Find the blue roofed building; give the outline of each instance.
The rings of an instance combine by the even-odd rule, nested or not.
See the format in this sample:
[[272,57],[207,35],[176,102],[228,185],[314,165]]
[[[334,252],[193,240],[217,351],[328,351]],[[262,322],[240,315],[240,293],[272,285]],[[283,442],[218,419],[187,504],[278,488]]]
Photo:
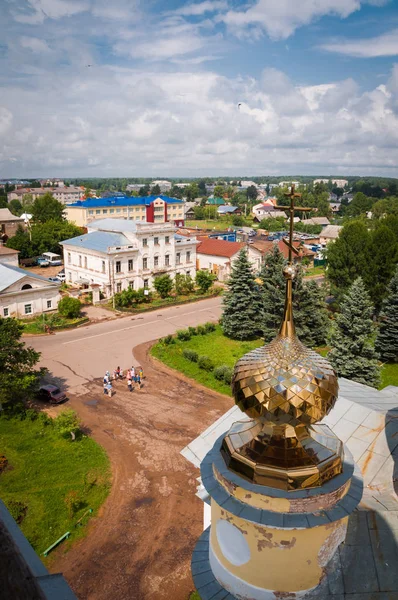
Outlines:
[[173,279],[177,273],[196,276],[196,247],[198,243],[196,237],[177,235],[175,225],[169,222],[151,223],[120,218],[102,218],[88,223],[86,234],[62,241],[64,260],[66,283],[79,287],[90,289],[98,294],[97,300],[100,292],[106,297],[111,297],[116,293],[129,288],[137,290],[141,288],[152,289],[155,276],[169,274]]
[[121,219],[151,223],[170,223],[178,227],[184,225],[184,201],[163,195],[158,196],[144,196],[140,197],[118,196],[95,198],[89,198],[75,202],[66,206],[65,213],[67,220],[74,223],[79,226],[86,227],[91,221],[110,218],[115,219]]

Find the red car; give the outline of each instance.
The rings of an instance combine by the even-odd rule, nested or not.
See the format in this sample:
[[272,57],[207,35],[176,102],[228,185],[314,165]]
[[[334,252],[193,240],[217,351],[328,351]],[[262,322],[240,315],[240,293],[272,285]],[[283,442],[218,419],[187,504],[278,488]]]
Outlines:
[[59,388],[53,385],[42,385],[39,389],[37,394],[38,398],[51,404],[59,404],[64,402],[68,399],[65,393],[60,390]]

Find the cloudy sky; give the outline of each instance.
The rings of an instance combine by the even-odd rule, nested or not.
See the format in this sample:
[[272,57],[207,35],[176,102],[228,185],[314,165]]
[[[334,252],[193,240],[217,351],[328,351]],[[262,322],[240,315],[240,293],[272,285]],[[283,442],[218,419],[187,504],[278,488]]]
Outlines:
[[175,176],[283,174],[347,174],[398,176],[398,0],[184,0],[0,0],[0,178],[46,176],[128,176]]

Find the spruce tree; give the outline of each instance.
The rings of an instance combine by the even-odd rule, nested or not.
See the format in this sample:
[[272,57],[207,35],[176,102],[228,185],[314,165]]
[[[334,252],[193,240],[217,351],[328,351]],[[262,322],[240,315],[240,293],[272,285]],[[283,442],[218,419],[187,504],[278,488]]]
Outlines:
[[253,338],[261,334],[262,326],[262,307],[260,293],[257,285],[255,281],[255,277],[245,249],[242,249],[233,265],[231,275],[228,284],[228,289],[224,296],[223,301],[224,312],[222,318],[222,323],[224,334],[234,339],[243,340]]
[[384,362],[398,362],[398,265],[387,289],[387,295],[382,304],[380,315],[380,325],[376,341],[376,348]]
[[379,384],[380,372],[378,362],[378,356],[373,343],[374,327],[372,319],[373,308],[368,294],[361,278],[357,278],[343,298],[339,313],[336,318],[330,342],[331,350],[328,354],[328,358],[339,376],[368,385],[375,387]]
[[285,299],[285,291],[286,281],[283,275],[283,269],[286,263],[284,258],[277,245],[278,244],[274,244],[273,250],[267,253],[259,275],[262,282],[263,323],[262,324],[264,339],[266,343],[270,342],[275,336],[280,326],[283,315]]
[[[328,321],[326,308],[322,291],[314,281],[303,282],[303,269],[299,264],[296,268],[296,274],[293,280],[293,312],[297,335],[305,345],[312,347],[324,344],[327,334]],[[277,335],[282,319],[284,310],[286,281],[283,275],[283,268],[287,264],[276,243],[273,250],[266,254],[264,263],[260,272],[262,283],[263,315],[263,325],[264,339],[267,344]]]
[[325,343],[328,331],[328,318],[326,306],[324,298],[325,294],[322,288],[318,286],[314,280],[304,281],[302,268],[299,264],[297,268],[295,277],[293,281],[293,312],[296,331],[297,335],[302,343],[309,347],[321,346]]

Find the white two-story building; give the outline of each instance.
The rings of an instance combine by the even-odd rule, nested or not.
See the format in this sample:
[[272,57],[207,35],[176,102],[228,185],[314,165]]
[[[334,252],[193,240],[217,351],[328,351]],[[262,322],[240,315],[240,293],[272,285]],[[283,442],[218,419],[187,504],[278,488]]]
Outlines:
[[173,223],[146,223],[115,219],[102,219],[89,224],[88,233],[62,242],[64,257],[66,283],[84,286],[99,285],[103,294],[107,297],[130,287],[136,290],[140,288],[152,289],[154,277],[167,273],[173,278],[176,273],[196,275],[196,247],[198,243],[195,237],[188,237],[177,235]]

